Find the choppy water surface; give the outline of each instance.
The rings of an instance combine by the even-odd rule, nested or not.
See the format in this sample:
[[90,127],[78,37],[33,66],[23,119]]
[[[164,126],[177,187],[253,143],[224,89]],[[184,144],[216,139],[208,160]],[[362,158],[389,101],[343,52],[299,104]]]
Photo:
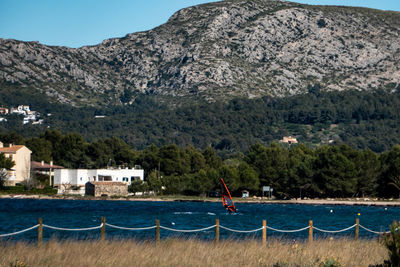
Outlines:
[[[43,218],[43,223],[48,225],[67,228],[80,228],[98,226],[103,215],[108,223],[123,227],[136,228],[156,225],[154,220],[159,219],[162,226],[177,229],[200,229],[215,224],[216,219],[220,219],[220,224],[232,229],[243,230],[259,229],[262,225],[262,220],[266,218],[268,226],[279,229],[289,230],[298,229],[308,226],[308,221],[312,219],[315,227],[328,230],[339,230],[354,225],[356,217],[360,219],[360,224],[374,231],[387,231],[390,224],[395,220],[400,220],[400,207],[312,205],[282,204],[269,204],[237,203],[238,214],[232,215],[226,212],[220,203],[186,202],[119,201],[60,200],[16,199],[0,199],[0,234],[15,232],[36,225],[39,217]],[[44,239],[61,238],[98,239],[100,230],[96,230],[80,232],[72,232],[60,231],[44,228]],[[106,232],[107,238],[123,238],[154,239],[154,230],[132,231],[120,230],[107,227]],[[214,239],[214,229],[195,233],[179,233],[161,229],[161,238],[176,236],[188,238],[196,237],[204,239]],[[267,236],[282,237],[286,239],[300,239],[307,238],[308,234],[307,230],[301,232],[284,234],[268,230]],[[261,238],[261,231],[251,234],[242,234],[234,233],[221,229],[220,232],[221,238]],[[32,241],[37,239],[37,229],[7,238],[0,238],[4,240],[25,240]],[[377,236],[360,228],[360,237],[369,238]],[[328,236],[339,237],[345,235],[354,236],[354,229],[342,233]],[[327,237],[328,235],[314,230],[314,238]]]

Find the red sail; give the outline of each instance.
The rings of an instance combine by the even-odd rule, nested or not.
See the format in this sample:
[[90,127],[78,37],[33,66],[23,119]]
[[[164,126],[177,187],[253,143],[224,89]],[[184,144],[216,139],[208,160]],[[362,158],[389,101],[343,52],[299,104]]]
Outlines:
[[225,183],[221,177],[221,193],[222,197],[223,205],[229,212],[236,212],[236,209],[233,202],[229,191]]

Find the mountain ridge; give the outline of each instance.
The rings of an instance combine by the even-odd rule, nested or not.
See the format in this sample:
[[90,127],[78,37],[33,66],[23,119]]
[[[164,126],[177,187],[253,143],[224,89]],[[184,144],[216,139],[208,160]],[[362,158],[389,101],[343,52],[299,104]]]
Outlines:
[[263,96],[274,96],[281,97],[307,92],[311,85],[317,84],[325,91],[338,91],[350,89],[365,90],[384,88],[391,90],[399,86],[400,76],[400,12],[384,11],[362,8],[327,6],[315,6],[279,1],[260,1],[236,0],[208,3],[179,10],[164,24],[148,31],[128,34],[124,37],[108,39],[97,45],[72,48],[57,46],[48,46],[35,42],[0,39],[0,81],[17,86],[33,87],[60,102],[78,106],[128,103],[134,99],[136,94],[149,94],[179,97],[199,97],[208,101],[228,99],[236,97],[255,98]]

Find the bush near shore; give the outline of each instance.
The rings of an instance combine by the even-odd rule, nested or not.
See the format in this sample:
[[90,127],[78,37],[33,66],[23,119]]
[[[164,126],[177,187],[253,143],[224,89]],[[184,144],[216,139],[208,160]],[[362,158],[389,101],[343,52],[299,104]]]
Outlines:
[[17,185],[19,186],[6,186],[2,188],[0,188],[0,195],[7,194],[14,194],[33,195],[46,195],[53,196],[57,194],[57,189],[49,187],[41,188],[32,188],[28,189],[22,185]]
[[228,240],[215,244],[211,242],[196,240],[169,239],[163,241],[158,245],[152,242],[143,242],[128,240],[111,240],[103,242],[83,241],[59,241],[53,240],[39,246],[33,243],[0,243],[0,266],[277,266],[378,266],[388,259],[388,253],[385,245],[374,240],[363,240],[355,241],[346,239],[330,240],[317,240],[310,244],[305,242],[296,243],[277,240],[270,240],[264,248],[260,242],[255,240],[239,241]]

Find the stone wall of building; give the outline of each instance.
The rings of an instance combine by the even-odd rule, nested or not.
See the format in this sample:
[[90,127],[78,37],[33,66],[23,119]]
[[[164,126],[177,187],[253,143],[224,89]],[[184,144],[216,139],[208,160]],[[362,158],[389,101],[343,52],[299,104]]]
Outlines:
[[128,194],[128,186],[126,183],[120,182],[110,182],[104,181],[106,182],[90,182],[86,183],[85,188],[85,194],[87,195],[91,195],[96,197],[107,196],[127,196]]

